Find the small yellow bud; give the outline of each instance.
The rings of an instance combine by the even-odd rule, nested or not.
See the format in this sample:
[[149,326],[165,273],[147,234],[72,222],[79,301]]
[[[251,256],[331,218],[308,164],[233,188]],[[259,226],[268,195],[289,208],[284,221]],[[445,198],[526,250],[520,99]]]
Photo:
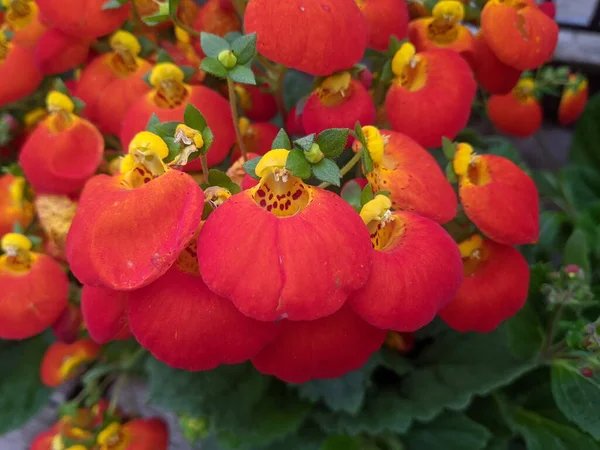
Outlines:
[[197,148],[202,148],[204,145],[204,141],[202,136],[199,131],[185,125],[185,124],[181,124],[177,126],[175,134],[175,142],[181,142],[186,145],[193,145]]
[[324,155],[320,148],[318,144],[314,143],[311,146],[310,150],[308,152],[304,152],[305,157],[310,163],[315,164],[322,160],[324,157]]

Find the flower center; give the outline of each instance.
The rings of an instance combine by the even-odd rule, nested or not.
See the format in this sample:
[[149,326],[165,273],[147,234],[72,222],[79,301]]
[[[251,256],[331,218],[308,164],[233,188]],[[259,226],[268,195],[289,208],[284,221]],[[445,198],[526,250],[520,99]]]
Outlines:
[[349,72],[343,72],[331,76],[325,79],[317,90],[316,93],[322,104],[328,107],[335,107],[345,102],[351,96],[353,88],[351,81],[351,76]]
[[70,128],[74,124],[76,117],[73,113],[75,106],[71,99],[66,95],[58,91],[50,91],[46,98],[46,104],[49,115],[47,124],[50,132],[55,134],[60,133]]
[[417,55],[415,47],[409,42],[403,44],[393,57],[392,64],[392,70],[396,77],[395,82],[399,84],[409,91],[417,91],[424,87],[427,79],[427,62]]
[[476,234],[458,244],[463,263],[463,272],[465,276],[469,276],[475,273],[480,265],[488,258],[488,252],[480,235]]
[[115,73],[122,77],[126,77],[136,72],[139,66],[139,60],[138,56],[141,52],[141,46],[135,36],[127,31],[119,30],[112,35],[109,42],[111,48],[113,52],[109,59],[109,64]]
[[391,211],[392,204],[390,199],[383,195],[377,195],[374,199],[368,202],[362,207],[360,215],[368,229],[371,237],[372,246],[376,250],[383,251],[390,248],[396,242],[398,237],[404,232],[405,227],[401,220]]
[[514,88],[513,93],[517,99],[520,103],[525,104],[530,102],[535,101],[535,93],[536,85],[534,80],[529,78],[525,78],[520,80]]
[[285,167],[289,150],[277,149],[268,152],[261,159],[255,170],[257,176],[261,177],[260,183],[250,190],[251,195],[257,205],[269,212],[279,217],[286,217],[293,216],[308,206],[312,200],[312,188],[308,186],[300,179],[289,173]]
[[434,41],[440,44],[449,44],[454,42],[458,38],[459,32],[459,25],[464,17],[464,8],[461,2],[454,0],[445,0],[436,4],[432,11],[433,17],[428,27],[429,37]]
[[99,450],[121,450],[127,448],[129,439],[123,430],[123,427],[117,421],[110,424],[98,434],[97,441],[99,445]]
[[2,4],[6,8],[5,21],[13,31],[18,31],[24,28],[31,23],[38,13],[38,8],[35,2],[31,0],[2,0]]
[[4,235],[0,243],[0,247],[4,253],[0,258],[0,270],[6,270],[15,273],[20,274],[28,272],[32,264],[35,260],[35,255],[31,252],[32,244],[30,240],[24,235],[17,233],[9,233]]
[[469,144],[461,143],[458,144],[456,153],[453,162],[453,168],[460,180],[461,184],[469,184],[477,186],[484,186],[492,181],[491,175],[486,161],[474,152],[472,147]]
[[150,83],[155,89],[152,95],[155,104],[161,108],[172,109],[177,107],[185,103],[189,97],[190,93],[190,89],[188,85],[184,83],[184,72],[178,67],[171,63],[159,63],[152,69],[150,77]]
[[132,140],[129,146],[127,155],[122,159],[120,168],[121,178],[121,186],[128,189],[134,189],[140,187],[165,173],[169,169],[163,161],[163,159],[168,156],[169,152],[167,145],[159,136],[147,131],[144,131],[137,134]]

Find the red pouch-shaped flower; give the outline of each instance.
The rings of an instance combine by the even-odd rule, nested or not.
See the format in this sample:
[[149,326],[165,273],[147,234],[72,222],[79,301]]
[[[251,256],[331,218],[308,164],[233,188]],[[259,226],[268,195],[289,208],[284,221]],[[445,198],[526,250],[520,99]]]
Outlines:
[[56,387],[68,380],[74,378],[77,374],[78,370],[82,365],[95,360],[100,352],[101,346],[88,339],[83,339],[70,344],[59,342],[53,343],[48,349],[45,354],[41,364],[41,379],[43,384],[50,387]]
[[99,287],[83,286],[81,293],[81,309],[86,327],[92,339],[97,343],[102,344],[114,340],[124,340],[131,337],[126,312],[127,302],[127,293],[122,291],[117,291],[110,289]]
[[476,79],[480,86],[493,94],[507,94],[515,87],[521,76],[522,71],[516,69],[501,62],[490,48],[486,42],[483,32],[481,31],[475,36],[475,50],[474,61],[472,65]]
[[26,229],[32,221],[34,213],[33,206],[30,201],[25,198],[25,192],[26,182],[23,177],[18,177],[8,174],[0,175],[0,236],[10,233],[13,229],[14,225],[18,223],[22,229]]
[[587,78],[579,74],[571,74],[569,77],[569,81],[565,87],[561,98],[558,117],[561,124],[566,126],[576,121],[583,112],[587,103],[589,94],[589,87]]
[[391,37],[395,36],[399,41],[407,37],[409,15],[407,6],[405,2],[394,0],[355,0],[366,20],[368,25],[369,37],[368,46],[375,50],[383,52],[387,50]]
[[[4,33],[0,33],[0,77],[3,81],[0,85],[0,107],[27,96],[34,92],[42,81],[43,76],[37,68],[32,51],[23,47],[8,41]],[[19,77],[14,75],[19,73]]]

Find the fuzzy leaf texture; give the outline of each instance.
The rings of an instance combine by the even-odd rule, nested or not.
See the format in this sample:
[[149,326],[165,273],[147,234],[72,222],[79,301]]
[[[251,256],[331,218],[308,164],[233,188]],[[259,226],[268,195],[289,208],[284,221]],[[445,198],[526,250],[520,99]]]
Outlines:
[[230,45],[228,41],[221,37],[213,34],[202,32],[200,38],[201,47],[205,55],[210,58],[217,58],[220,52],[227,50],[230,50]]

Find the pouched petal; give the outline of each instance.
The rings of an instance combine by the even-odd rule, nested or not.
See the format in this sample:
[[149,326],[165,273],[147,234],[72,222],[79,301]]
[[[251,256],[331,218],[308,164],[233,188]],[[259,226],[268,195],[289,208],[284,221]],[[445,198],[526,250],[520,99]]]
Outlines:
[[102,344],[114,340],[124,340],[131,337],[126,313],[127,301],[127,293],[122,291],[117,291],[100,287],[83,286],[81,293],[81,308],[86,327],[92,339],[97,343]]

